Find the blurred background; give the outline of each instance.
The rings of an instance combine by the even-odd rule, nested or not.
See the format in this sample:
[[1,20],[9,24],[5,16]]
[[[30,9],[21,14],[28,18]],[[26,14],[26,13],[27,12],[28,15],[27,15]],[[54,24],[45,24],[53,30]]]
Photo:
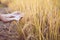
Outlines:
[[[60,0],[0,0],[0,13],[7,13],[5,14],[10,13],[14,11],[20,11],[20,13],[24,13],[24,17],[18,22],[14,21],[10,23],[5,23],[7,24],[0,22],[2,25],[6,25],[4,26],[5,30],[6,28],[10,30],[10,31],[7,32],[6,31],[2,31],[1,33],[6,32],[6,33],[6,34],[4,34],[4,35],[3,34],[0,34],[0,35],[3,35],[4,36],[3,37],[0,36],[0,39],[3,40],[60,40]],[[5,35],[7,35],[9,36],[6,37]],[[15,34],[13,33],[16,32]],[[12,33],[11,35],[9,34]],[[15,35],[17,36],[14,36]]]

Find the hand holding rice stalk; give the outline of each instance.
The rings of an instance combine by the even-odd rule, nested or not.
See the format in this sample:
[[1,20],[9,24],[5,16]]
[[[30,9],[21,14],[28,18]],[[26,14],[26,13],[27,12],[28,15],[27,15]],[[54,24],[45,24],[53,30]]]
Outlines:
[[14,11],[16,12],[12,12],[11,14],[0,14],[0,20],[4,22],[8,22],[15,21],[19,21],[22,17],[23,19],[23,14],[22,14],[18,11]]

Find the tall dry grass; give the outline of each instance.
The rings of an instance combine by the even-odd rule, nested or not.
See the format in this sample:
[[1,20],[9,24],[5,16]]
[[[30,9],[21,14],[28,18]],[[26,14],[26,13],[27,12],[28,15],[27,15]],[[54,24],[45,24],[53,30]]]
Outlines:
[[18,10],[23,13],[24,13],[24,16],[22,20],[21,19],[19,23],[16,23],[18,32],[20,34],[20,38],[22,34],[23,36],[22,37],[24,38],[19,40],[60,40],[60,9],[59,0],[11,0],[5,1],[7,0],[2,0],[0,1],[4,4],[5,2],[9,4],[5,4],[6,5],[10,8],[15,11]]

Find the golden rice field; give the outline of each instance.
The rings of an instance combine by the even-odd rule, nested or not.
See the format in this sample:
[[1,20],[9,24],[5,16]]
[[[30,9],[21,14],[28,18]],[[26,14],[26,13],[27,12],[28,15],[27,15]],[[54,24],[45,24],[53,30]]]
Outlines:
[[[14,22],[17,26],[17,30],[21,38],[21,34],[22,35],[24,36],[22,36],[23,40],[59,40],[60,40],[60,0],[0,0],[1,3],[7,6],[9,7],[7,8],[9,8],[13,11],[17,11],[15,10],[22,12],[20,13],[24,13],[24,17],[18,22],[20,23]],[[21,40],[22,40],[22,39],[19,39]]]

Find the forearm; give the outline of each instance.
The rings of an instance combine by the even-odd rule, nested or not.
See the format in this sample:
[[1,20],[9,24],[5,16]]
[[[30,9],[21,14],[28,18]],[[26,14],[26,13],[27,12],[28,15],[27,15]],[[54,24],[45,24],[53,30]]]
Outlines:
[[9,22],[15,20],[14,18],[2,18],[1,20],[4,22]]
[[23,16],[23,14],[21,14],[18,12],[14,12],[10,14],[0,14],[0,20],[4,22],[13,21],[14,20],[19,21]]
[[15,20],[12,18],[8,18],[11,17],[11,14],[0,14],[0,20],[5,21],[3,22]]
[[0,14],[2,16],[7,17],[11,17],[13,15],[11,14]]
[[1,13],[0,15],[0,21],[1,19]]

